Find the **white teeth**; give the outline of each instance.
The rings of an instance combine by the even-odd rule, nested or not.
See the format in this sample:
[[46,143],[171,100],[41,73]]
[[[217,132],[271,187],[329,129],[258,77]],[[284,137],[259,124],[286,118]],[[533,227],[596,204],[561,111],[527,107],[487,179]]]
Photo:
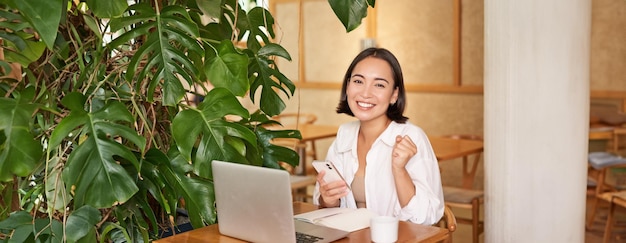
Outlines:
[[365,108],[369,108],[374,106],[373,104],[369,103],[357,102],[358,105]]

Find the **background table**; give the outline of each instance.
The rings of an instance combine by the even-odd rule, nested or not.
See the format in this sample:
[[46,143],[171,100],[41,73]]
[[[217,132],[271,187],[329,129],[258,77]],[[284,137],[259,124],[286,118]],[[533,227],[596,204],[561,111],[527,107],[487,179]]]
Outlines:
[[300,124],[297,128],[292,126],[287,126],[280,129],[296,129],[300,131],[302,137],[303,138],[299,140],[295,139],[276,139],[280,144],[292,142],[295,144],[295,148],[299,155],[300,156],[299,165],[294,168],[294,174],[299,175],[306,175],[307,168],[306,157],[306,143],[310,141],[315,142],[316,140],[334,137],[337,135],[338,126],[330,125],[306,124]]
[[463,157],[474,155],[475,156],[480,156],[480,154],[484,148],[484,143],[480,140],[479,140],[439,137],[429,137],[430,142],[436,157],[439,162],[460,158],[461,158],[465,161],[462,170],[462,187],[466,189],[471,189],[474,181],[477,167],[476,166],[479,161],[479,157],[478,157],[474,157],[473,166],[470,166],[468,171],[466,168],[467,158],[463,158]]
[[429,137],[432,146],[436,156],[439,161],[441,161],[459,158],[476,153],[483,152],[484,145],[482,141],[462,139],[456,139],[440,137]]

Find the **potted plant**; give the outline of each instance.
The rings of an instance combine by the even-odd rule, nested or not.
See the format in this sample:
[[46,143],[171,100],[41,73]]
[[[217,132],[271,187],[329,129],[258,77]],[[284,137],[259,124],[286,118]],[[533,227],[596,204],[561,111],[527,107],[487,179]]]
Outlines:
[[[3,77],[0,83],[0,240],[41,242],[146,241],[158,238],[158,228],[174,226],[178,207],[187,210],[193,227],[216,223],[216,218],[210,161],[215,159],[280,169],[279,160],[297,166],[298,156],[293,150],[271,144],[273,138],[300,138],[298,130],[269,130],[263,127],[277,123],[270,118],[284,111],[285,105],[279,94],[292,96],[296,85],[275,66],[275,58],[291,59],[289,53],[280,45],[272,42],[274,20],[270,12],[260,7],[245,9],[235,0],[212,1],[176,0],[137,1],[129,5],[127,0],[28,0],[1,0],[0,5],[0,37],[2,44],[0,63]],[[341,20],[360,21],[373,1],[329,1]],[[240,102],[248,97],[260,108],[251,114]],[[192,100],[189,95],[200,94],[189,87],[200,87],[203,94],[201,101]],[[341,10],[358,9],[357,18],[346,16],[356,12]],[[204,88],[208,81],[215,88]]]

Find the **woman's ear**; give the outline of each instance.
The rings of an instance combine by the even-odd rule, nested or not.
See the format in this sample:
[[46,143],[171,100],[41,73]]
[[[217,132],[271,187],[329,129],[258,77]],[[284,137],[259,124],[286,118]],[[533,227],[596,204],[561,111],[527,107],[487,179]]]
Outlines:
[[398,98],[399,88],[397,87],[395,87],[390,100],[390,104],[393,105],[397,102]]

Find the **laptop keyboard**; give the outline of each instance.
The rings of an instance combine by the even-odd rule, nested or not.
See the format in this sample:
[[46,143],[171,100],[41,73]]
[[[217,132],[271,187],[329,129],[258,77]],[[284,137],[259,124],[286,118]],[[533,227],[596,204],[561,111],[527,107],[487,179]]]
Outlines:
[[302,243],[317,242],[323,239],[323,238],[299,232],[296,232],[296,242],[298,243]]

